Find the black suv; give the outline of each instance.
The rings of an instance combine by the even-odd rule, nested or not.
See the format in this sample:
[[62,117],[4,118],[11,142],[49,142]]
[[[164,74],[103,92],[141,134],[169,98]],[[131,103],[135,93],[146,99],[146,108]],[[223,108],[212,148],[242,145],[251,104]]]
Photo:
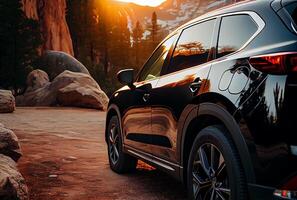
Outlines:
[[265,1],[251,1],[240,3],[214,11],[191,21],[170,34],[157,48],[134,80],[133,71],[129,69],[118,72],[118,80],[126,86],[115,92],[110,100],[106,123],[106,138],[111,169],[119,174],[135,169],[137,160],[140,159],[166,172],[184,182],[187,187],[190,199],[262,199],[297,199],[297,30],[297,0],[267,0]]

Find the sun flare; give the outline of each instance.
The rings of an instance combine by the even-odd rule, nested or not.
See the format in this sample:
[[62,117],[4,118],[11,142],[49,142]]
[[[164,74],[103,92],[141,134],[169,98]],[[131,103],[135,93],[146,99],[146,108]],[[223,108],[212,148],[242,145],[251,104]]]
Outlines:
[[118,0],[116,1],[127,2],[134,3],[139,5],[146,6],[150,6],[154,7],[158,6],[162,3],[166,1],[167,0]]

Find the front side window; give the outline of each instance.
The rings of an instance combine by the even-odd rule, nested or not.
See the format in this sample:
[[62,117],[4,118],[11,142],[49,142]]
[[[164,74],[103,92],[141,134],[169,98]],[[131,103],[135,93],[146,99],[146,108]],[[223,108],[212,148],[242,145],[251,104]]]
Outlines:
[[217,57],[221,57],[234,52],[238,50],[242,47],[243,47],[246,42],[255,34],[258,28],[257,24],[254,21],[249,15],[245,14],[241,15],[236,15],[223,17],[221,23],[219,35],[218,48],[217,47],[218,52],[216,53],[218,53]]
[[162,69],[168,54],[173,43],[176,39],[177,35],[175,35],[173,36],[167,40],[161,45],[158,48],[153,54],[147,62],[143,68],[143,69],[140,74],[138,80],[139,82],[154,79],[160,76]]
[[170,73],[188,68],[202,64],[207,62],[209,54],[211,47],[212,34],[214,29],[215,20],[211,20],[209,21],[203,22],[199,24],[194,25],[184,30],[181,35],[178,41],[172,57],[170,65],[168,71]]

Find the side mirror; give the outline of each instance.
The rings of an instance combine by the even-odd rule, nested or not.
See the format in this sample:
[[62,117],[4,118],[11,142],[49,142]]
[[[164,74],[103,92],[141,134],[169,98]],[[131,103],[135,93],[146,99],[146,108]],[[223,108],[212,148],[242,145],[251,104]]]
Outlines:
[[124,69],[126,70],[122,70],[117,73],[117,78],[120,83],[124,85],[128,85],[130,88],[134,88],[135,86],[133,85],[134,77],[134,70],[132,69]]

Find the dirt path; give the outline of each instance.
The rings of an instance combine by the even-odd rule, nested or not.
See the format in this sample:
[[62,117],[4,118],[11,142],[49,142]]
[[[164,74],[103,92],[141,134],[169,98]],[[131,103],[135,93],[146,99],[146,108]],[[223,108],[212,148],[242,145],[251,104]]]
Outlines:
[[14,130],[21,142],[22,150],[24,155],[19,162],[19,167],[27,182],[29,187],[31,199],[38,200],[58,200],[65,199],[78,200],[92,199],[109,200],[113,199],[120,200],[159,200],[186,199],[186,193],[181,184],[158,170],[153,170],[142,164],[139,164],[137,172],[129,175],[118,175],[112,172],[109,168],[104,135],[105,113],[92,110],[68,108],[19,108],[12,114],[0,114],[0,120],[5,126]]

